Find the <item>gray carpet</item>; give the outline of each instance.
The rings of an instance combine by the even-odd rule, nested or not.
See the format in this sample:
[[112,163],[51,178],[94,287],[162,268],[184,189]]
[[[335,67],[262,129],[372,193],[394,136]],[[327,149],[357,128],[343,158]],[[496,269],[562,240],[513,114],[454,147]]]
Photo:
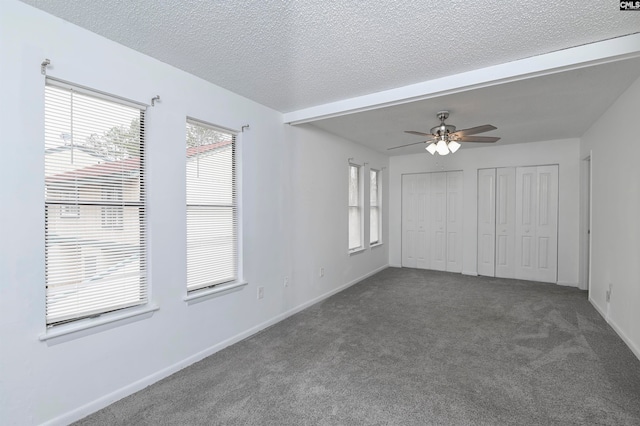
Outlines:
[[81,425],[529,425],[640,425],[640,362],[588,302],[586,292],[548,284],[468,276],[424,270],[390,268],[250,338],[232,346],[94,414],[77,423]]

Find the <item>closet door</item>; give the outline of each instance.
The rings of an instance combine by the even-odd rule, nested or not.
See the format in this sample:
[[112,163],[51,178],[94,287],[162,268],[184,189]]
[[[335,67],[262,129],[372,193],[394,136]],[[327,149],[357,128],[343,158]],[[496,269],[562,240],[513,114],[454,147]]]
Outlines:
[[415,268],[417,264],[416,257],[417,233],[418,228],[417,221],[417,214],[416,175],[403,175],[402,178],[402,266]]
[[512,167],[507,168],[498,168],[496,171],[496,214],[495,218],[496,228],[495,276],[505,278],[515,278],[515,262],[516,222],[515,218],[516,214],[516,170]]
[[416,268],[428,269],[430,265],[430,248],[428,242],[428,233],[430,221],[429,203],[430,193],[430,186],[431,176],[427,173],[416,175],[416,196],[417,212],[416,216],[417,220],[416,253]]
[[558,210],[558,165],[546,166],[518,168],[516,172],[516,183],[517,187],[516,204],[516,278],[547,282],[557,282],[557,232]]
[[537,167],[521,167],[516,169],[516,245],[515,249],[516,259],[516,278],[520,279],[533,280],[537,280],[536,235],[537,173]]
[[478,169],[478,260],[477,271],[479,275],[495,277],[495,261],[496,219],[495,215],[496,209],[496,200],[495,196],[496,184],[496,169]]
[[541,166],[537,168],[537,182],[538,194],[537,198],[536,233],[536,242],[537,248],[536,255],[537,267],[536,276],[538,281],[549,282],[557,282],[557,232],[558,210],[558,165],[551,166]]
[[414,174],[410,175],[403,175],[402,180],[402,266],[416,268],[428,268],[430,259],[430,248],[428,242],[428,234],[430,227],[429,194],[430,180],[429,174]]
[[463,173],[462,171],[446,172],[446,197],[447,201],[445,217],[446,219],[446,270],[450,272],[462,272],[462,240],[463,242],[462,231]]
[[431,254],[431,269],[445,271],[447,262],[447,252],[446,248],[447,238],[447,172],[439,172],[437,173],[431,173],[431,210],[432,214],[431,219],[431,230],[430,234]]

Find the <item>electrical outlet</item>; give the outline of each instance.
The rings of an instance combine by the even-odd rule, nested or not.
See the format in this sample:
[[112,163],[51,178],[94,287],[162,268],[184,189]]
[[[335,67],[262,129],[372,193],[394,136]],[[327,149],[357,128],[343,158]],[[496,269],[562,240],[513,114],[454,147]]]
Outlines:
[[283,284],[285,288],[289,286],[289,277],[287,276],[285,276],[283,282]]
[[257,299],[263,299],[264,297],[264,287],[258,287],[257,290]]
[[319,277],[324,277],[324,273],[325,273],[324,267],[320,267],[319,270]]

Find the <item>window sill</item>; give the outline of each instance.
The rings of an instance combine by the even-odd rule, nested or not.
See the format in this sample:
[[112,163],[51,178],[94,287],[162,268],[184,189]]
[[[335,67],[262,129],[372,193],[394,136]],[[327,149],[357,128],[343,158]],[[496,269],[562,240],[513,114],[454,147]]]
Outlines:
[[232,292],[237,291],[249,283],[245,281],[238,281],[230,283],[218,285],[212,288],[208,289],[200,290],[196,290],[186,295],[183,299],[186,302],[191,302],[201,300],[205,298],[209,298],[221,296]]
[[363,252],[365,251],[365,249],[364,247],[360,247],[355,249],[349,250],[349,255],[351,255]]
[[50,328],[39,336],[39,341],[45,341],[56,338],[112,323],[117,322],[155,312],[160,308],[155,305],[150,305],[142,308],[129,310],[125,312],[104,315],[99,317],[82,320],[77,323],[55,326]]
[[383,245],[383,242],[380,242],[370,245],[370,248],[373,248],[378,247]]

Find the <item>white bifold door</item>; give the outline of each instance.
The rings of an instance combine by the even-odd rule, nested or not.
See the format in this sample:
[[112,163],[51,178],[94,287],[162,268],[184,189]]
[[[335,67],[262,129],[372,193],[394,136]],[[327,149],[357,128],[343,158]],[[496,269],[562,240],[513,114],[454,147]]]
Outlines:
[[402,201],[403,205],[402,212],[402,265],[407,267],[420,268],[428,268],[430,261],[430,253],[427,234],[430,232],[429,190],[430,186],[430,174],[413,174],[411,175],[403,175],[402,180]]
[[482,169],[478,171],[478,275],[523,279],[546,282],[557,282],[557,231],[558,209],[558,165],[512,168]]
[[479,275],[490,276],[495,276],[495,267],[496,261],[495,256],[496,234],[496,219],[495,215],[496,211],[496,169],[482,169],[478,170],[478,255],[477,266]]
[[402,266],[456,272],[462,272],[462,171],[456,172],[444,172],[403,175],[402,180]]

